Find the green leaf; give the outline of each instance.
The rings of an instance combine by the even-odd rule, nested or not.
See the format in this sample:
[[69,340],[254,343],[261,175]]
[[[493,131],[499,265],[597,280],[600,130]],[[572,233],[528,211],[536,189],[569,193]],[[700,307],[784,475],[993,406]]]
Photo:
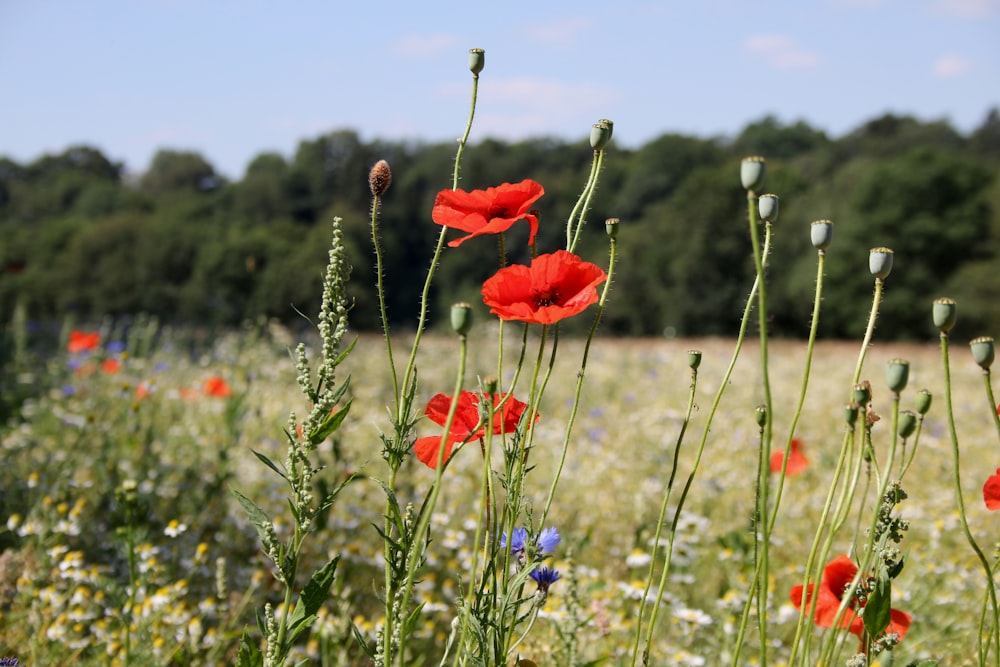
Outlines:
[[333,505],[340,492],[349,484],[362,476],[356,473],[352,473],[345,478],[337,487],[324,496],[318,507],[317,512],[321,512]]
[[870,593],[864,610],[863,619],[866,632],[873,639],[879,637],[891,621],[891,583],[889,579],[880,576],[877,580],[875,589]]
[[285,473],[272,461],[265,455],[256,451],[251,449],[252,453],[262,462],[268,467],[276,473],[283,479],[287,480]]
[[258,646],[252,642],[248,631],[244,629],[241,639],[236,663],[237,667],[263,667],[263,655]]
[[264,528],[264,523],[271,523],[267,514],[250,500],[235,489],[230,488],[231,492],[237,499],[247,512],[251,521],[256,528],[262,543],[266,541],[266,532]]
[[293,643],[298,636],[312,625],[319,610],[329,597],[330,589],[333,583],[340,556],[338,555],[314,573],[306,586],[302,591],[288,622],[288,640],[289,644]]
[[344,406],[327,416],[327,417],[317,430],[310,434],[309,439],[310,444],[315,445],[319,445],[328,437],[338,430],[349,412],[352,402],[348,401]]

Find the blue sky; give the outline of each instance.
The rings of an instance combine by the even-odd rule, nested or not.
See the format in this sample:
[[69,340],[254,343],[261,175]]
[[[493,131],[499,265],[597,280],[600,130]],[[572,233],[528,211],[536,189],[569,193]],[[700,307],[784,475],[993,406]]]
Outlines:
[[512,140],[541,136],[580,139],[600,117],[615,120],[615,142],[634,148],[667,131],[701,136],[734,135],[749,122],[772,113],[786,123],[802,119],[836,137],[885,112],[912,114],[923,120],[946,119],[964,133],[979,125],[991,106],[1000,106],[1000,0],[805,0],[567,1],[315,0],[3,0],[0,6],[0,154],[25,162],[76,143],[95,145],[135,174],[146,168],[157,147],[198,150],[228,177],[240,178],[249,159],[266,150],[292,155],[299,140],[340,128],[353,128],[366,140],[378,138],[449,141],[459,137],[466,118],[471,77],[466,66],[469,47],[487,50],[472,141],[489,136]]

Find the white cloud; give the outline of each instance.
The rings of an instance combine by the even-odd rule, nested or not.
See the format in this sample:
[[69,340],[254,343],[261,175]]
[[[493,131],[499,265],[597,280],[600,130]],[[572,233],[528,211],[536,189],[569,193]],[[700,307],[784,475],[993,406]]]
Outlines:
[[961,76],[971,69],[972,63],[968,60],[959,56],[949,54],[941,57],[933,64],[933,73],[940,78],[952,78]]
[[992,16],[1000,7],[1000,0],[935,0],[932,6],[932,11],[954,17],[961,18],[984,18]]
[[405,56],[414,57],[425,57],[435,55],[453,47],[458,43],[458,36],[451,34],[435,34],[431,35],[413,35],[407,36],[397,41],[392,48],[395,53]]
[[584,17],[567,17],[546,23],[530,25],[526,30],[528,36],[540,42],[544,42],[550,46],[558,46],[565,47],[574,43],[580,33],[587,31],[593,23],[591,19]]
[[815,52],[801,49],[790,38],[780,35],[761,34],[752,36],[746,39],[744,43],[745,50],[761,57],[770,65],[779,69],[810,69],[816,67],[820,61],[819,55]]

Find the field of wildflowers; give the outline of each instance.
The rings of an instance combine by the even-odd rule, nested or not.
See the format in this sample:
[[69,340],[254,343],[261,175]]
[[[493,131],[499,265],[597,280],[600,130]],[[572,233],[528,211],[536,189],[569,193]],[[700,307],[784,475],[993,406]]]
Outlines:
[[[8,664],[471,665],[1000,665],[995,511],[1000,504],[1000,421],[990,382],[994,340],[982,336],[957,353],[948,348],[958,309],[950,299],[927,295],[928,320],[941,332],[940,345],[880,343],[875,325],[882,291],[891,278],[893,251],[867,248],[874,295],[857,313],[869,326],[861,342],[817,343],[825,249],[832,239],[833,223],[818,220],[807,230],[817,251],[816,307],[809,341],[769,340],[765,327],[748,336],[756,320],[766,321],[769,245],[779,198],[760,191],[766,162],[754,156],[733,167],[746,191],[756,275],[747,276],[747,308],[731,340],[618,340],[595,337],[606,300],[613,297],[616,238],[628,224],[607,220],[608,257],[586,259],[575,254],[614,125],[603,119],[592,128],[593,169],[566,227],[566,248],[534,248],[544,187],[530,180],[467,192],[456,187],[466,136],[459,144],[452,187],[441,191],[428,217],[442,229],[425,283],[429,287],[445,247],[500,239],[497,272],[482,285],[483,307],[456,303],[449,314],[454,335],[426,335],[428,288],[413,332],[355,335],[344,285],[350,272],[336,220],[317,329],[302,343],[278,324],[261,322],[208,338],[141,319],[86,330],[66,323],[57,355],[34,356],[27,324],[17,315],[9,327],[10,360],[3,368],[7,422],[1,425],[0,652]],[[381,297],[380,213],[393,173],[379,161],[370,173],[372,238]],[[502,232],[527,223],[532,263],[507,265]],[[559,322],[589,317],[589,335],[560,338]],[[472,121],[483,52],[472,50]]]

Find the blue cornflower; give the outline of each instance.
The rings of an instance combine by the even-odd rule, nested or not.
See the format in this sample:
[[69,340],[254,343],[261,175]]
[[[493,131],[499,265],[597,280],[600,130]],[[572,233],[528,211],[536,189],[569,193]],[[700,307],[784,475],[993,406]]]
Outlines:
[[556,528],[549,527],[542,530],[538,536],[537,545],[537,550],[540,555],[549,555],[553,553],[561,538]]
[[21,667],[21,664],[17,658],[13,657],[5,657],[0,659],[0,667]]
[[[515,555],[523,555],[526,547],[528,535],[527,529],[523,527],[519,527],[513,531],[512,538],[510,543],[511,553]],[[507,535],[505,531],[501,536],[500,545],[501,548],[506,548],[507,544]]]
[[106,346],[106,350],[108,353],[113,355],[123,353],[126,349],[126,343],[122,341],[110,341]]
[[538,589],[543,595],[547,595],[550,586],[562,577],[559,572],[547,566],[542,566],[531,571],[529,575],[538,584]]

